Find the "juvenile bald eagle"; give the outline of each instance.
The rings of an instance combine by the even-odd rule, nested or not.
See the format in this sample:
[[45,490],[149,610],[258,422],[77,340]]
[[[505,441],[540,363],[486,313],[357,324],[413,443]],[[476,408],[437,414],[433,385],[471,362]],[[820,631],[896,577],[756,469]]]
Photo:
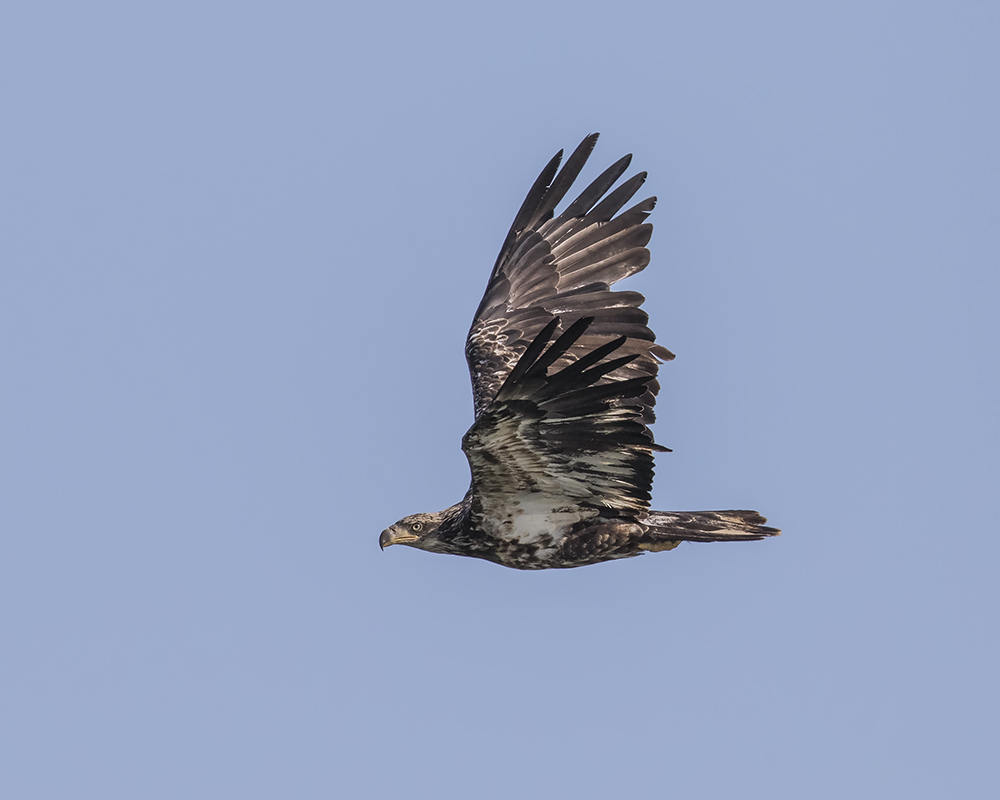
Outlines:
[[754,510],[663,512],[649,510],[654,452],[668,449],[655,444],[648,426],[653,422],[659,364],[675,357],[656,342],[638,292],[610,290],[611,285],[647,266],[652,225],[645,221],[656,201],[651,197],[619,213],[642,185],[647,173],[640,173],[608,192],[630,164],[630,154],[609,167],[556,217],[553,212],[574,183],[597,141],[598,133],[585,138],[559,171],[562,150],[549,162],[528,193],[503,244],[467,338],[466,355],[472,378],[475,420],[461,443],[471,466],[472,485],[462,501],[440,512],[416,514],[402,519],[381,533],[380,546],[402,544],[432,552],[477,557],[518,569],[568,568],[674,548],[681,542],[756,540],[779,533]]

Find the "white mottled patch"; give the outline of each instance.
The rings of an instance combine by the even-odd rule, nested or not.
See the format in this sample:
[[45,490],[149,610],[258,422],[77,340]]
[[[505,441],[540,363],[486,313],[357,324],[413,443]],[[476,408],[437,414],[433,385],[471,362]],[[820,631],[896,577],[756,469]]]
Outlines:
[[526,493],[520,495],[508,505],[507,512],[500,518],[488,518],[485,526],[489,533],[506,540],[514,540],[523,544],[539,547],[539,554],[556,549],[569,529],[579,521],[598,516],[597,510],[573,507],[553,508],[552,498],[540,493]]

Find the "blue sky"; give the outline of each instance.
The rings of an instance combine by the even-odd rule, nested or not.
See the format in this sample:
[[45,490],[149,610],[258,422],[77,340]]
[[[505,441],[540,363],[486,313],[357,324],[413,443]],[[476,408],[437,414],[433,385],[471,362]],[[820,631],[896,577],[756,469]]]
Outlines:
[[[998,268],[1000,261],[1000,13],[995,3],[626,3],[383,4],[346,9],[321,3],[13,3],[0,27],[0,332],[3,387],[0,397],[0,795],[19,798],[638,797],[732,798],[985,797],[997,792],[1000,526],[994,509],[1000,483]],[[787,533],[775,541],[698,547],[565,572],[521,573],[483,562],[377,547],[378,532],[399,517],[456,503],[469,483],[459,439],[473,418],[462,343],[492,262],[520,201],[548,157],[596,130],[603,134],[584,179],[629,151],[657,197],[651,267],[622,287],[643,290],[657,339],[679,356],[662,370],[657,439],[675,452],[658,456],[655,508],[758,508]]]

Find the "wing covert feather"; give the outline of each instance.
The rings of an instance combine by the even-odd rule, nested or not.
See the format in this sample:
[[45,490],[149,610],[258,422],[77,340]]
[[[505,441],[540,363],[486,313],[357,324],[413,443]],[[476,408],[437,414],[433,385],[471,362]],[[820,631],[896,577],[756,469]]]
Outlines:
[[592,516],[636,516],[648,508],[653,474],[653,451],[658,449],[641,419],[641,401],[651,377],[641,373],[631,378],[607,380],[639,362],[642,353],[622,353],[628,340],[624,335],[605,343],[559,369],[551,368],[575,351],[594,321],[585,316],[568,327],[553,344],[548,343],[562,321],[555,316],[529,345],[498,391],[489,407],[479,416],[462,441],[472,471],[471,506],[472,521],[479,530],[509,524],[522,531],[536,529],[553,538],[566,532],[555,520],[568,523],[567,514],[581,520]]

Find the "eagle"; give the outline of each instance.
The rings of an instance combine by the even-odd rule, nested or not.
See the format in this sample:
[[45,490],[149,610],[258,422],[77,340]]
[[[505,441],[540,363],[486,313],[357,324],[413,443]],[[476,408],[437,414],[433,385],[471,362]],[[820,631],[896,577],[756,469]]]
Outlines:
[[399,544],[430,552],[482,558],[507,567],[528,570],[576,567],[674,549],[682,542],[754,541],[778,534],[758,512],[745,510],[670,512],[650,510],[655,452],[670,452],[651,436],[659,365],[675,356],[656,342],[639,292],[611,290],[613,284],[647,267],[652,225],[646,221],[657,200],[652,196],[622,211],[646,180],[642,171],[612,190],[632,161],[628,154],[609,167],[556,216],[556,209],[579,176],[599,137],[596,132],[586,137],[561,167],[562,150],[551,159],[531,187],[503,243],[467,337],[465,352],[471,377],[476,420],[461,441],[471,469],[471,486],[462,501],[442,511],[406,516],[380,533],[380,547]]

